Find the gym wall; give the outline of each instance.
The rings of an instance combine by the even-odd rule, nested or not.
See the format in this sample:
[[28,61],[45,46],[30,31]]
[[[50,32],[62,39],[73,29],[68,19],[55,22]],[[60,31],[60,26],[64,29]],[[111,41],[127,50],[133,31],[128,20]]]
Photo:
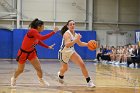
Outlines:
[[[28,29],[15,29],[12,31],[4,29],[1,29],[0,32],[0,38],[1,36],[0,43],[0,58],[5,58],[7,59],[16,58],[16,56],[17,52],[20,47],[25,34],[26,34],[27,30]],[[46,44],[51,45],[55,43],[56,44],[54,48],[54,50],[47,49],[42,47],[38,45],[36,47],[38,55],[39,58],[46,59],[44,58],[51,59],[57,59],[58,57],[58,50],[60,49],[62,37],[59,32],[57,33],[50,38],[44,41]],[[75,50],[80,54],[83,59],[94,59],[96,56],[96,51],[91,51],[86,48],[88,47],[80,47],[77,45],[75,45]],[[76,31],[82,35],[82,37],[81,41],[87,42],[92,39],[92,40],[96,40],[96,31]],[[45,31],[41,33],[42,35],[50,32],[50,30],[45,30]]]

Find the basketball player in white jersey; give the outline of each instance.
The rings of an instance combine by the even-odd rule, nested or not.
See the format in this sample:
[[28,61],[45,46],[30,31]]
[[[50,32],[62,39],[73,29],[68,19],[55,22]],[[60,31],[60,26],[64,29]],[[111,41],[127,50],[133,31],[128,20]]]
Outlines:
[[79,40],[83,37],[79,34],[75,33],[75,22],[73,20],[69,20],[65,26],[61,29],[61,33],[63,37],[62,42],[61,49],[60,47],[59,54],[59,59],[61,63],[61,67],[59,72],[58,73],[59,82],[63,83],[64,81],[64,74],[68,69],[68,64],[69,60],[70,60],[76,64],[80,67],[85,78],[87,82],[87,87],[95,87],[95,86],[92,81],[88,74],[88,72],[82,59],[79,55],[75,50],[74,48],[74,44],[76,43],[80,46],[86,46],[87,48],[87,43],[85,42],[81,42],[81,40]]

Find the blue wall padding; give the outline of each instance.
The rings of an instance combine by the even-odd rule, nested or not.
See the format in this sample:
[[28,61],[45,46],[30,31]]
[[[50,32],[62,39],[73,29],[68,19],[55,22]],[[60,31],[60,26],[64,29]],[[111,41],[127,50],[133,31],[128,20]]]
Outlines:
[[[76,50],[79,55],[80,53],[80,56],[84,59],[94,59],[96,56],[96,51],[91,51],[87,49],[89,48],[85,47],[79,47],[76,43],[75,47],[75,51]],[[81,41],[86,42],[88,42],[90,40],[96,40],[96,31],[80,31],[76,32],[79,33],[83,36],[82,37]]]
[[0,31],[0,39],[1,37],[0,42],[0,58],[11,58],[12,56],[12,46],[13,48],[12,43],[13,43],[12,40],[13,40],[12,35],[13,34],[10,30],[6,30],[2,29]]
[[[16,58],[16,57],[18,50],[20,47],[25,34],[27,33],[27,29],[14,29],[13,31],[5,30],[0,30],[0,38],[1,36],[0,43],[0,58]],[[47,49],[38,45],[36,47],[39,59],[40,58],[57,59],[58,57],[58,50],[60,49],[62,37],[60,34],[60,32],[57,32],[57,33],[48,39],[44,41],[47,45],[51,45],[55,43],[56,44],[54,48],[54,50]],[[84,59],[94,59],[96,56],[96,51],[91,51],[87,49],[89,48],[85,47],[79,47],[76,43],[75,45],[75,49],[80,56]],[[81,41],[88,42],[90,40],[96,40],[96,31],[77,31],[78,34],[79,32],[82,36],[82,37]],[[46,31],[41,32],[42,35],[46,34],[52,31],[50,30],[44,30]]]

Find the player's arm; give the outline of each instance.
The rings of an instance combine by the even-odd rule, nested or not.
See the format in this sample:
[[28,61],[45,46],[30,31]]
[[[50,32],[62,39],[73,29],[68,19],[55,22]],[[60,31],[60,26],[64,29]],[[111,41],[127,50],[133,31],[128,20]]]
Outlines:
[[48,34],[44,35],[42,35],[36,31],[34,31],[33,35],[36,39],[40,40],[44,40],[49,38],[57,32],[59,30],[56,26],[53,31]]
[[49,46],[43,42],[41,41],[39,41],[38,44],[39,45],[46,48],[49,48]]
[[49,46],[43,42],[41,41],[39,41],[38,44],[43,47],[51,49],[53,49],[53,48],[55,44],[54,44],[50,46]]
[[37,32],[36,31],[33,35],[36,39],[40,40],[44,40],[50,38],[53,34],[54,36],[55,32],[50,32],[49,34],[43,35],[42,35]]
[[87,46],[88,44],[89,43],[83,42],[80,40],[76,43],[80,46]]
[[[85,42],[80,41],[82,40],[78,40],[77,44],[80,46],[87,46],[87,43]],[[77,36],[78,34],[76,34],[76,38]],[[79,34],[79,35],[80,35],[81,34]],[[81,35],[81,37],[82,37],[82,36]]]
[[66,32],[63,37],[65,41],[65,45],[67,48],[72,46],[80,40],[81,36],[77,36],[77,38],[75,40],[71,41],[71,39],[69,38],[71,38],[69,33],[67,32]]

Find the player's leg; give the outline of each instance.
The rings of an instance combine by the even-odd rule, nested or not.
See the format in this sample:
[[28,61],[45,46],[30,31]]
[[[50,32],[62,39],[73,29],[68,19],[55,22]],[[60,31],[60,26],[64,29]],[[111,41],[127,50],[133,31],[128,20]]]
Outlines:
[[20,50],[18,51],[18,55],[16,59],[18,62],[18,66],[14,74],[11,78],[11,85],[13,88],[16,84],[16,81],[18,77],[24,70],[26,60],[27,56],[28,55]]
[[68,69],[68,64],[66,63],[61,62],[61,66],[59,72],[56,74],[58,74],[58,78],[60,83],[64,83],[64,74]]
[[47,82],[43,79],[43,72],[42,71],[40,62],[38,58],[37,57],[31,60],[30,61],[30,62],[33,66],[35,69],[37,73],[40,84],[41,87],[49,86],[49,83]]
[[18,62],[18,67],[15,72],[13,77],[11,77],[11,85],[13,88],[16,84],[17,77],[24,71],[25,64],[20,64],[22,63]]
[[60,74],[58,75],[64,76],[64,74],[68,69],[68,64],[66,63],[61,62],[60,72],[59,70]]
[[74,52],[70,58],[70,60],[76,64],[80,67],[85,78],[86,78],[88,88],[89,87],[95,87],[95,86],[90,78],[88,74],[88,72],[84,63],[81,57],[75,52]]
[[60,62],[61,66],[59,72],[57,73],[58,75],[58,79],[60,83],[63,83],[64,81],[64,73],[68,70],[68,66],[69,56],[68,58],[69,54],[70,53],[63,53],[59,52],[58,58]]

